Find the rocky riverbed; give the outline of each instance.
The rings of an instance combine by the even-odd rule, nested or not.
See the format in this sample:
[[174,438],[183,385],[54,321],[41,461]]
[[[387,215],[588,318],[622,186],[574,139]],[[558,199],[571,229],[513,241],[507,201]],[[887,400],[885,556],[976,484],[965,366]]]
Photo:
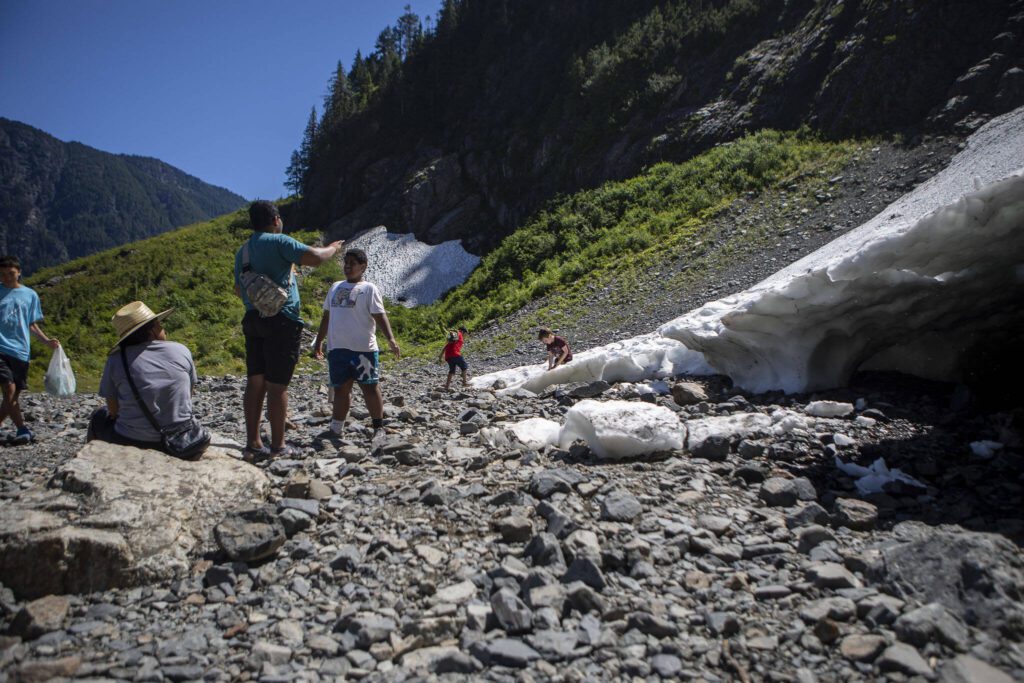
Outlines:
[[[725,378],[675,378],[662,395],[634,385],[568,386],[535,398],[501,396],[488,390],[442,392],[440,369],[401,364],[382,383],[387,402],[386,439],[371,445],[358,398],[355,424],[343,440],[320,437],[328,418],[323,377],[299,377],[293,386],[289,440],[303,456],[259,465],[270,479],[269,522],[281,531],[280,546],[267,560],[233,561],[211,541],[180,577],[155,584],[30,600],[0,589],[0,679],[316,681],[342,679],[626,680],[783,681],[898,680],[989,681],[1024,680],[1024,574],[1020,413],[985,411],[953,387],[886,375],[861,375],[849,389],[812,396],[750,395],[731,389]],[[584,398],[655,403],[672,411],[690,430],[692,447],[622,460],[602,460],[583,442],[532,449],[513,434],[512,425],[536,417],[561,422],[567,409]],[[0,450],[0,505],[14,505],[78,452],[95,395],[65,401],[29,394],[24,402],[39,442]],[[242,440],[241,379],[203,377],[196,401],[201,418],[219,434]],[[840,462],[901,468],[908,480],[869,494],[835,464]],[[733,424],[761,425],[746,432]]]

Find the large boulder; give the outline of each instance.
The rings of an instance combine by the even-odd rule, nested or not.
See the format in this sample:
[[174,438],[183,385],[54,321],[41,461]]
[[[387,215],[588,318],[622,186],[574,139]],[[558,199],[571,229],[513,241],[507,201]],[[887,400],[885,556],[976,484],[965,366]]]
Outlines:
[[155,451],[93,441],[82,448],[76,456],[58,469],[49,486],[25,490],[16,501],[0,501],[0,581],[23,599],[53,594],[90,592],[181,577],[187,573],[191,555],[215,549],[211,529],[231,511],[264,502],[271,488],[264,473],[232,456],[227,449],[212,445],[198,462],[185,462]]
[[919,522],[904,522],[894,528],[896,539],[876,548],[876,558],[870,569],[870,576],[888,592],[908,601],[913,600],[922,604],[939,603],[967,624],[987,631],[997,637],[1022,642],[1024,636],[1024,555],[1016,545],[1000,535],[967,531],[956,525],[931,527]]

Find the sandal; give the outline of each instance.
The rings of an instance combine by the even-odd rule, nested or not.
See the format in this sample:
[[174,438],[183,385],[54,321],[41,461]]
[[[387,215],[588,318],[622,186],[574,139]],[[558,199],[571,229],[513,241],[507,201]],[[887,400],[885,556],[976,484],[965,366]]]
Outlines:
[[301,455],[299,450],[289,445],[285,445],[280,448],[271,448],[269,452],[269,457],[276,459],[298,459]]
[[268,447],[264,446],[257,448],[247,446],[242,449],[242,460],[248,463],[253,464],[262,462],[270,458],[271,454],[271,451]]

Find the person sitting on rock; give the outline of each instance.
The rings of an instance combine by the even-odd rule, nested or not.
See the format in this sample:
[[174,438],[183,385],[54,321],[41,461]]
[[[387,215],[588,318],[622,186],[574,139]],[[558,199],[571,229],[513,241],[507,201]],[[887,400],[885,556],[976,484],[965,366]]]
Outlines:
[[90,419],[87,440],[98,440],[162,451],[161,435],[154,427],[139,404],[128,380],[129,370],[139,396],[162,430],[188,424],[194,416],[191,397],[198,378],[192,356],[187,346],[167,340],[167,334],[161,323],[174,309],[155,314],[144,302],[134,301],[120,308],[111,320],[119,338],[108,356],[100,382],[99,393],[106,401],[106,406],[96,410]]
[[566,339],[560,336],[556,336],[551,330],[541,327],[538,331],[538,339],[546,346],[548,370],[551,370],[560,365],[570,362],[573,358],[570,347]]
[[461,369],[462,387],[468,389],[468,365],[462,355],[462,349],[464,342],[464,336],[469,333],[463,326],[455,330],[449,330],[446,343],[440,355],[439,362],[448,362],[448,374],[444,389],[448,391],[457,368]]
[[335,435],[343,435],[351,401],[351,390],[354,382],[360,385],[372,422],[373,436],[377,436],[383,426],[383,399],[379,386],[379,358],[376,329],[379,324],[396,359],[400,357],[400,347],[393,334],[380,291],[375,285],[362,279],[369,263],[365,250],[351,249],[344,254],[343,268],[346,279],[333,284],[325,299],[321,322],[314,343],[313,354],[316,359],[324,359],[322,344],[326,335],[328,348],[328,367],[331,387],[335,388],[330,432]]

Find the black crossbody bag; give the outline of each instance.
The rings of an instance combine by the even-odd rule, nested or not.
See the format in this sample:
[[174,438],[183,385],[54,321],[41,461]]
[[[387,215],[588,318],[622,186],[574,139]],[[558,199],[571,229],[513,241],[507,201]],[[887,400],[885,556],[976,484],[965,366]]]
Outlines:
[[142,400],[138,390],[132,378],[125,349],[121,347],[121,356],[128,382],[134,396],[141,409],[154,429],[161,435],[161,442],[164,452],[174,457],[185,460],[197,460],[210,444],[211,438],[210,432],[193,417],[186,426],[171,429],[162,429],[157,422],[147,406]]

